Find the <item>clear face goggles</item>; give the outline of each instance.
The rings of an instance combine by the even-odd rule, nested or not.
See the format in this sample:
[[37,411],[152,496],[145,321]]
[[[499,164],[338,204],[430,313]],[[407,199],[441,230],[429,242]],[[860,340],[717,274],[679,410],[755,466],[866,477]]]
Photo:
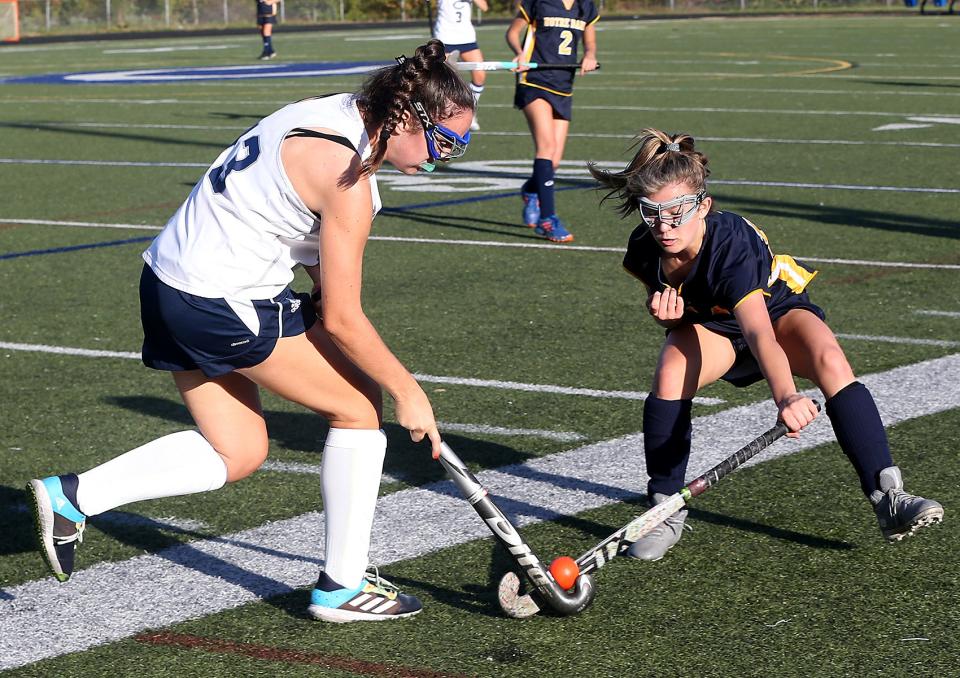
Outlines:
[[421,124],[425,138],[430,160],[421,164],[421,168],[428,172],[432,172],[435,168],[437,162],[448,162],[464,155],[470,141],[470,135],[469,130],[464,137],[444,126],[432,122],[421,102],[413,101],[410,106],[416,114]]
[[694,215],[706,197],[706,191],[702,190],[695,194],[682,195],[670,201],[661,203],[654,202],[645,198],[640,198],[640,214],[645,224],[651,228],[655,228],[660,223],[672,229],[688,222]]

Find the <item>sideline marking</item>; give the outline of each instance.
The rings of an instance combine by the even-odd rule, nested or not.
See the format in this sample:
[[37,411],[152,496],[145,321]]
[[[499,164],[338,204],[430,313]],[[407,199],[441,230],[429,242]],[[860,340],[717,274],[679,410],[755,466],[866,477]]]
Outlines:
[[[519,382],[443,376],[413,373],[412,377],[421,382],[478,387],[564,395],[571,395],[603,398],[633,400],[643,400],[648,396],[647,392],[635,391],[605,390],[544,384],[532,384]],[[119,358],[141,360],[141,354],[137,352],[98,350],[39,344],[30,344],[11,342],[0,342],[0,349],[28,352],[35,352],[88,357]],[[725,403],[722,399],[702,397],[695,397],[694,402],[703,405],[720,405]]]
[[918,315],[934,316],[954,318],[960,318],[960,312],[952,311],[924,310],[917,310],[913,312]]
[[[150,629],[213,614],[312,585],[316,576],[318,544],[324,539],[322,514],[315,511],[228,535],[196,541],[118,562],[102,562],[77,571],[66,585],[49,578],[6,588],[7,600],[0,600],[0,671],[123,639]],[[477,473],[479,482],[495,491],[498,505],[511,517],[518,528],[626,500],[637,500],[644,471],[642,433],[634,433],[518,464]],[[410,559],[476,539],[490,539],[490,532],[449,480],[381,496],[371,542],[371,561],[384,565]],[[873,393],[886,426],[960,408],[960,353],[860,378]],[[749,432],[768,429],[776,413],[772,402],[768,400],[693,419],[693,449],[687,475],[690,479],[709,469],[749,437]],[[819,416],[798,439],[781,439],[748,464],[753,465],[835,441],[827,416]],[[144,581],[158,594],[143,600]],[[70,624],[57,624],[64,610],[70,610]],[[51,628],[57,628],[56,642],[51,642]],[[855,492],[852,468],[850,491]]]
[[[432,238],[403,236],[373,236],[368,239],[374,241],[465,246],[496,247],[551,250],[555,252],[605,252],[621,254],[625,251],[623,247],[568,245],[559,248],[556,244],[540,243],[519,243],[515,242]],[[809,262],[843,265],[942,270],[960,270],[960,264],[939,264],[915,262],[898,262],[852,259],[828,258],[796,255],[796,258]],[[5,219],[0,216],[0,223],[14,224],[60,226],[91,228],[126,229],[136,229],[158,231],[164,227],[138,224],[115,224],[96,222],[87,222],[29,219]],[[435,205],[431,203],[421,208]]]

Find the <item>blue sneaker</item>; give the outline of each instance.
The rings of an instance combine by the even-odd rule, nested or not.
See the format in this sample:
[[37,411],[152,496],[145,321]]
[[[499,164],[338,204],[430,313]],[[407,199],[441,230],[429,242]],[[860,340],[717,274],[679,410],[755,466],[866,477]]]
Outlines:
[[556,215],[553,215],[546,219],[540,221],[535,228],[535,233],[553,242],[562,243],[572,242],[574,238],[573,234],[568,231]]
[[357,621],[374,621],[404,618],[418,614],[422,609],[422,604],[416,597],[400,593],[398,587],[380,577],[377,569],[373,567],[364,574],[364,579],[358,587],[350,589],[341,587],[322,571],[312,594],[308,612],[314,619],[337,623],[343,623]]
[[32,497],[32,504],[36,525],[36,531],[41,554],[54,576],[61,582],[68,581],[74,569],[74,552],[77,545],[82,539],[86,518],[77,508],[76,494],[78,479],[74,473],[68,475],[48,477],[42,480],[31,480],[27,487]]
[[533,193],[521,192],[523,203],[523,219],[528,228],[535,228],[540,220],[540,210],[539,197],[537,193]]

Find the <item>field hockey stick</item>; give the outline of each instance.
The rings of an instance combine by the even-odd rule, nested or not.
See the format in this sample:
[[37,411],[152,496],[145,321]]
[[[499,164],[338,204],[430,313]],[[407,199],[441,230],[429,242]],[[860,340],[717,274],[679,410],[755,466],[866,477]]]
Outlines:
[[429,27],[431,38],[436,37],[434,31],[434,23],[432,9],[431,0],[424,0],[426,7],[427,14],[429,23]]
[[[786,425],[779,421],[775,426],[738,450],[663,502],[659,503],[612,534],[579,557],[576,561],[582,576],[601,568],[614,557],[626,551],[633,542],[646,535],[686,505],[695,497],[701,495],[727,475],[741,466],[788,432]],[[523,618],[535,615],[540,607],[531,595],[518,595],[520,582],[515,573],[509,572],[501,580],[498,590],[498,595],[501,606],[512,617]],[[814,401],[819,413],[820,404]]]
[[509,520],[491,500],[487,491],[446,443],[442,443],[440,461],[445,470],[497,539],[506,549],[531,583],[538,598],[537,610],[544,604],[560,615],[572,615],[580,612],[592,603],[596,592],[592,576],[586,575],[578,577],[573,591],[566,591],[557,584]]
[[[456,63],[455,68],[462,71],[509,71],[517,68],[518,65],[527,67],[532,70],[579,70],[582,64],[558,64],[533,62],[519,63],[512,61],[490,61],[470,62],[460,61]],[[598,63],[595,70],[599,70],[600,64]]]

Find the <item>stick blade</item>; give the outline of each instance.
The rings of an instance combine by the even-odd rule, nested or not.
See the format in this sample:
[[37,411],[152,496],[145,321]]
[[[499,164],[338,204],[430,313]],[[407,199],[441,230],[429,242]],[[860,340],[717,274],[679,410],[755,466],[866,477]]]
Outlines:
[[508,617],[519,619],[524,619],[534,616],[540,611],[540,607],[529,594],[520,595],[520,578],[515,572],[509,571],[501,578],[498,588],[498,601],[501,608]]

